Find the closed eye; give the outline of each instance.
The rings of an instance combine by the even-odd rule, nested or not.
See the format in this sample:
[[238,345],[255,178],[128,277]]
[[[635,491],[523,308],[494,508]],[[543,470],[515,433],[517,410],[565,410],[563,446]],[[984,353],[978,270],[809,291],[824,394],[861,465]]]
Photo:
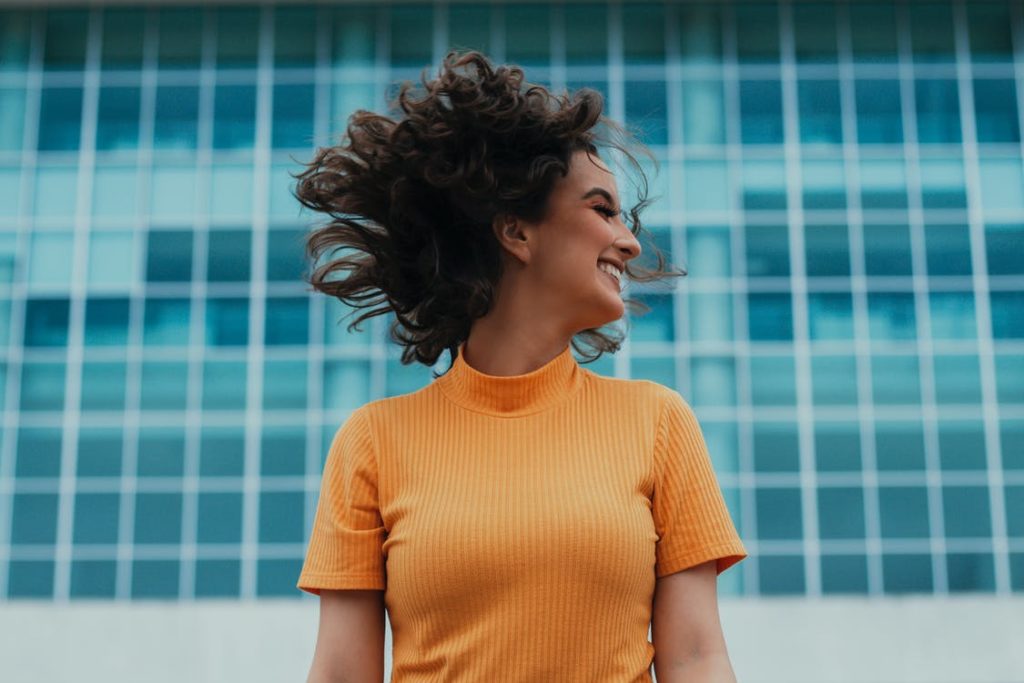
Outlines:
[[610,218],[614,217],[619,214],[617,211],[606,205],[598,205],[593,208],[600,213]]

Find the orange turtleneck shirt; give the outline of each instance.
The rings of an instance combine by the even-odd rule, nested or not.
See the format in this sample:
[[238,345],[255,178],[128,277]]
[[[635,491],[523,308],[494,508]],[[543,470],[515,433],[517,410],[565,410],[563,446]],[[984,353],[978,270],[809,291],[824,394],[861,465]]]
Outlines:
[[608,378],[579,365],[569,346],[542,367],[520,376],[484,375],[465,362],[460,345],[450,370],[416,392],[372,401],[353,411],[336,433],[325,462],[319,503],[297,588],[318,595],[321,589],[383,589],[392,635],[392,683],[542,681],[601,683],[650,682],[654,648],[648,638],[656,579],[716,558],[718,574],[747,556],[726,507],[696,418],[679,393],[653,381]]

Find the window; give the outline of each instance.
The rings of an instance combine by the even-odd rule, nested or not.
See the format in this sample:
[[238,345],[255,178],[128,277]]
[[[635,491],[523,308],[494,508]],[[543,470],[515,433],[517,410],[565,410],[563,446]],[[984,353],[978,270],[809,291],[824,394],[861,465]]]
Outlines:
[[313,67],[316,62],[316,52],[318,17],[318,7],[274,7],[274,57],[275,67]]
[[1015,83],[1013,79],[975,78],[973,81],[975,114],[977,130],[977,139],[980,143],[1020,142],[1020,134],[1017,110]]
[[252,233],[247,230],[233,230],[211,229],[208,238],[207,279],[211,282],[247,282],[250,278],[251,243]]
[[155,117],[153,124],[153,148],[158,149],[179,149],[194,150],[198,145],[198,122],[199,90],[198,86],[182,85],[158,85],[156,92]]
[[930,534],[927,490],[922,486],[895,486],[881,485],[878,490],[880,511],[881,534],[883,539],[901,539],[928,538]]
[[[38,151],[74,151],[79,148],[83,95],[83,89],[79,87],[64,87],[56,86],[50,87],[43,85],[41,96],[38,128]],[[47,15],[52,15],[52,10]]]
[[[798,473],[800,468],[799,447],[796,424],[791,421],[779,421],[755,420],[753,426],[753,450],[754,468],[757,473],[784,472]],[[779,513],[772,511],[773,515]]]
[[807,144],[825,143],[830,144],[841,144],[843,140],[839,85],[837,79],[822,80],[800,79],[798,83],[798,101],[800,134],[801,142]]
[[218,84],[215,89],[214,101],[213,148],[217,150],[230,149],[251,149],[255,143],[256,85],[240,84]]
[[915,82],[915,94],[918,140],[922,144],[956,144],[961,142],[961,124],[959,110],[959,98],[957,81],[953,79],[918,78]]
[[193,232],[189,230],[151,230],[148,234],[146,276],[147,282],[189,282],[192,277],[192,262]]
[[862,467],[861,460],[861,443],[858,423],[852,420],[846,421],[826,421],[816,420],[814,426],[814,441],[816,468],[818,472],[860,472]]
[[[330,6],[325,10],[330,12],[330,19],[332,30],[332,54],[334,63],[355,66],[371,66],[375,61],[377,29],[377,10],[372,6]],[[421,42],[422,35],[408,36]],[[403,7],[403,11],[420,9]]]
[[781,84],[778,80],[741,80],[740,87],[741,140],[743,144],[782,144],[784,140],[784,131]]
[[313,83],[288,83],[275,85],[273,91],[273,115],[271,144],[274,149],[287,148],[309,149],[313,146],[314,106],[315,92]]
[[863,539],[865,535],[864,498],[862,487],[838,487],[822,486],[817,492],[819,531],[820,539]]
[[799,540],[803,539],[801,493],[799,488],[770,488],[760,487],[755,490],[756,499],[757,537],[762,540]]
[[[141,103],[141,88],[135,87],[100,86],[97,117],[96,146],[97,151],[131,150],[139,147],[139,122]],[[115,35],[123,32],[118,30]]]
[[859,79],[856,83],[856,103],[858,140],[860,144],[900,144],[903,140],[902,113],[900,103],[900,90],[898,80],[878,79],[871,80]]
[[137,492],[135,502],[134,542],[140,544],[180,543],[181,538],[182,496],[180,492],[163,493]]
[[871,361],[873,392],[873,401],[877,406],[892,405],[916,405],[921,403],[918,359],[917,355],[872,355]]

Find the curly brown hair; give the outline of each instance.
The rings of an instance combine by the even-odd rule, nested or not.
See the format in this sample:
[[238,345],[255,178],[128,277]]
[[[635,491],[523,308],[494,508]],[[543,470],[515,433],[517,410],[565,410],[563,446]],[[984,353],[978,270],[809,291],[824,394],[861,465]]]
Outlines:
[[[448,51],[435,81],[420,75],[425,92],[420,99],[410,98],[411,81],[403,81],[390,107],[398,106],[404,114],[396,120],[361,108],[351,115],[341,145],[317,149],[314,159],[298,175],[294,194],[305,207],[328,214],[332,220],[307,234],[305,255],[314,263],[307,279],[312,288],[332,296],[354,309],[367,308],[346,330],[373,316],[394,313],[389,337],[404,347],[400,362],[433,365],[445,348],[455,357],[458,345],[467,338],[473,321],[489,311],[502,270],[501,247],[490,226],[497,215],[513,215],[532,222],[542,220],[557,176],[569,173],[571,154],[582,149],[596,156],[599,144],[617,149],[638,169],[641,180],[637,204],[628,210],[627,224],[638,239],[644,231],[638,214],[649,202],[644,170],[620,139],[632,135],[622,126],[602,115],[603,96],[589,87],[556,96],[542,86],[525,82],[522,68],[515,65],[494,66],[480,51]],[[580,331],[571,342],[586,363],[619,349],[625,333],[609,334],[604,327]],[[687,274],[685,270],[665,270],[666,258],[652,241],[647,245],[658,259],[654,270],[627,264],[624,275],[633,281],[648,282]],[[627,298],[624,303],[635,314],[651,310],[641,301]],[[641,145],[657,167],[657,159]],[[344,280],[335,276],[350,271]]]

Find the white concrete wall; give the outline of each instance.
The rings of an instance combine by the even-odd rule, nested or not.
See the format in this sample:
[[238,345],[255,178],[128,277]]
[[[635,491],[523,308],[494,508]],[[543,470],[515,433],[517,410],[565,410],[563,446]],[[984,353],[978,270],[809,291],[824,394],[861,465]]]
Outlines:
[[[0,603],[0,681],[7,683],[219,682],[304,682],[314,646],[318,616],[317,599],[293,601],[227,602],[139,602],[122,604],[78,601],[63,605],[25,601]],[[1008,597],[913,598],[876,600],[831,598],[818,601],[799,599],[721,600],[721,615],[731,658],[741,683],[1024,683],[1024,596]],[[390,654],[385,669],[390,676]],[[390,653],[390,628],[386,645]]]

